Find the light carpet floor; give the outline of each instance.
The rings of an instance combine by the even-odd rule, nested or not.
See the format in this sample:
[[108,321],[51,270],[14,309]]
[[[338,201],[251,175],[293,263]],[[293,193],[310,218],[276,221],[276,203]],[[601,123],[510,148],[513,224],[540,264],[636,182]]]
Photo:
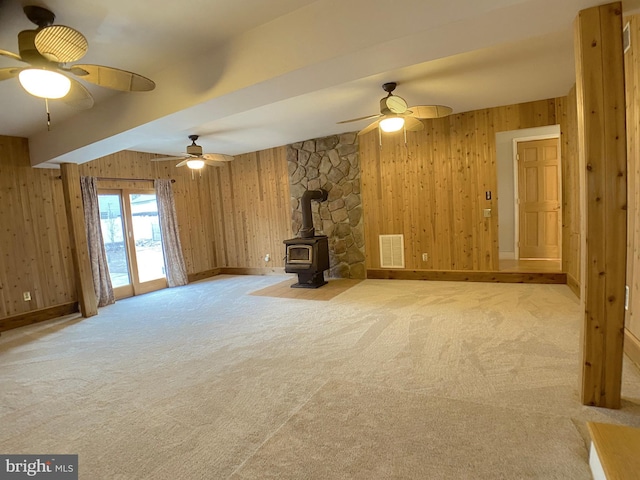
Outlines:
[[87,320],[72,316],[3,333],[0,339],[0,453],[78,453],[80,479],[136,479],[289,478],[578,479],[589,479],[586,420],[640,426],[640,376],[635,367],[625,363],[623,408],[617,411],[581,406],[578,394],[581,314],[578,301],[566,286],[381,280],[366,280],[325,302],[249,295],[284,280],[285,276],[222,276],[117,302]]

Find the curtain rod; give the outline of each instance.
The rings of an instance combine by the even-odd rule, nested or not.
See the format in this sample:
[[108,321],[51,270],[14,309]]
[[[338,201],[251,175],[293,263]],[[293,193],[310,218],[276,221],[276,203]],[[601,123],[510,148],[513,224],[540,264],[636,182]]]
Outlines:
[[[126,178],[106,177],[97,177],[96,176],[97,180],[113,181],[121,180],[130,181],[154,181],[155,179],[132,178]],[[171,183],[175,183],[175,179],[170,179]]]
[[[125,181],[154,181],[155,179],[136,178],[132,178],[110,177],[95,177],[97,180],[110,181],[124,180]],[[171,183],[175,183],[177,181],[174,179],[170,179]],[[60,179],[63,177],[59,176],[56,178]]]

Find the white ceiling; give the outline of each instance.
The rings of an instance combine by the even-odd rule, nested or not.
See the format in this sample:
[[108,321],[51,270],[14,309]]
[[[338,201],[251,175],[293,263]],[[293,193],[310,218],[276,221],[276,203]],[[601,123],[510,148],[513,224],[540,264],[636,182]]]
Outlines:
[[[0,49],[17,52],[17,33],[35,27],[22,13],[23,3],[46,6],[56,14],[56,23],[70,26],[82,32],[89,41],[89,53],[79,62],[101,64],[136,72],[154,79],[158,88],[148,93],[117,93],[85,83],[97,101],[91,110],[77,111],[51,100],[52,130],[47,132],[44,101],[27,95],[14,79],[0,82],[0,135],[29,137],[32,165],[50,167],[63,162],[81,163],[125,149],[172,155],[184,152],[190,134],[199,134],[204,151],[234,155],[362,128],[368,121],[337,125],[337,121],[378,113],[383,82],[397,81],[397,92],[411,104],[445,104],[457,112],[566,95],[575,81],[572,24],[579,10],[603,3],[596,0],[397,0],[184,0],[180,3],[145,0],[55,0],[37,1],[0,0]],[[640,0],[623,0],[624,14],[640,9]],[[19,65],[17,61],[0,56],[0,67]]]

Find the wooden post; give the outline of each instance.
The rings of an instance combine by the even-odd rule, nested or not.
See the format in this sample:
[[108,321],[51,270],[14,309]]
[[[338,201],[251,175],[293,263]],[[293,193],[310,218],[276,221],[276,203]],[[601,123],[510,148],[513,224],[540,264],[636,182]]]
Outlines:
[[585,310],[583,336],[582,404],[610,408],[620,408],[623,344],[627,222],[626,216],[627,200],[626,191],[627,179],[624,80],[622,34],[622,10],[620,1],[580,11],[575,23],[576,81],[578,116],[578,146],[581,175],[582,219],[583,302]]
[[77,164],[63,163],[61,167],[61,174],[67,220],[69,229],[71,249],[78,292],[78,300],[81,312],[84,318],[98,315],[97,304],[89,255],[85,226],[79,171]]

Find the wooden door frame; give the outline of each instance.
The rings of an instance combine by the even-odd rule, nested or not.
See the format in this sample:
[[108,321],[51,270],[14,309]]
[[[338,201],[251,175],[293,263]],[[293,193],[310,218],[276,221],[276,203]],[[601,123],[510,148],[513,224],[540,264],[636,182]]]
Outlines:
[[[520,259],[519,252],[519,222],[520,224],[519,215],[519,168],[517,156],[519,143],[539,140],[556,139],[558,144],[559,176],[560,217],[562,220],[563,211],[562,200],[564,180],[562,174],[562,158],[561,145],[560,141],[561,137],[560,133],[553,133],[551,134],[546,134],[513,138],[512,143],[512,158],[514,182],[514,255],[516,260]],[[562,262],[562,243],[560,246],[560,259]],[[563,233],[560,230],[560,235]]]
[[126,216],[124,201],[124,190],[121,188],[102,188],[98,187],[98,196],[103,195],[118,195],[120,200],[120,209],[122,226],[123,240],[129,277],[129,284],[118,287],[113,287],[114,294],[117,300],[134,296],[134,281],[132,277],[132,267],[130,253],[128,245],[127,233]]

